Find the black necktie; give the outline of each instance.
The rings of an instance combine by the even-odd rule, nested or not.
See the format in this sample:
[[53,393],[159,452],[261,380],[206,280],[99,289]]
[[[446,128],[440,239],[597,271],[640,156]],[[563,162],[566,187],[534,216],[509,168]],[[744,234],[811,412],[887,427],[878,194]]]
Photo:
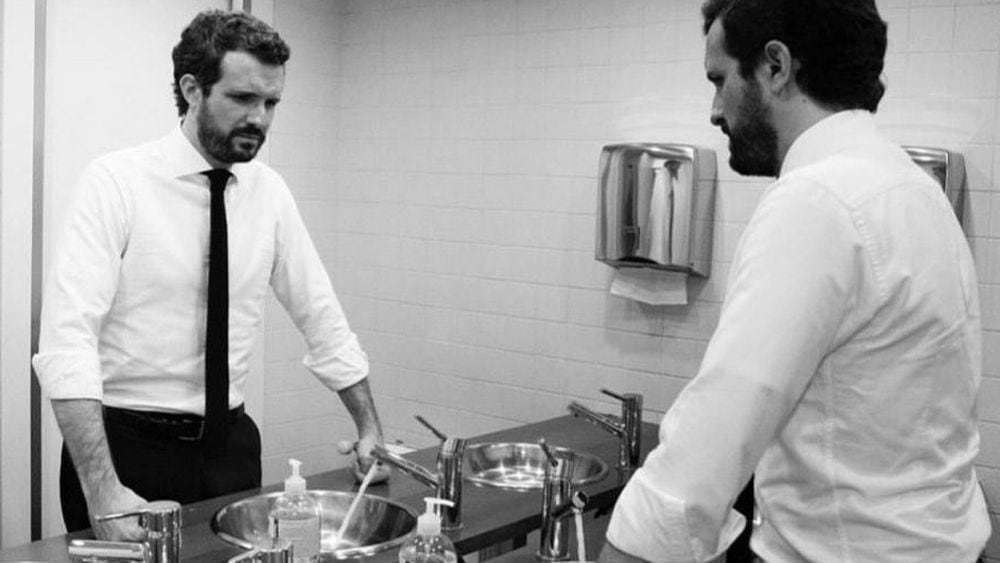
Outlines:
[[204,446],[208,452],[221,454],[226,442],[229,386],[228,319],[229,302],[228,281],[228,251],[226,215],[224,194],[227,183],[231,175],[229,171],[222,169],[214,169],[204,173],[210,179],[211,205],[208,287],[205,362],[205,399]]

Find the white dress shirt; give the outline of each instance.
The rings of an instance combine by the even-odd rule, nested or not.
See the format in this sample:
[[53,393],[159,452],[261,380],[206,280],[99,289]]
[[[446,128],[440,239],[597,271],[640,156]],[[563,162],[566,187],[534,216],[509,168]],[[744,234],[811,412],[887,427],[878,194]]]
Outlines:
[[[96,159],[83,173],[48,272],[44,296],[39,351],[33,360],[42,388],[51,399],[91,398],[113,407],[180,413],[204,414],[204,366],[210,202],[209,180],[202,172],[211,168],[178,127],[165,138]],[[259,161],[234,164],[226,191],[229,255],[229,322],[230,408],[241,405],[251,351],[262,317],[269,285],[305,337],[308,351],[303,363],[328,387],[338,391],[366,377],[369,363],[346,319],[286,184],[276,172]]]
[[975,271],[967,241],[941,189],[899,148],[880,136],[868,111],[850,111],[833,114],[804,132],[789,149],[778,180],[766,190],[736,250],[726,301],[698,375],[678,397],[661,422],[660,443],[624,489],[609,526],[608,540],[619,549],[652,561],[706,561],[724,551],[739,532],[744,521],[730,506],[753,471],[756,506],[751,548],[767,562],[971,562],[977,558],[991,531],[973,464],[979,445],[975,406],[981,366],[980,324]]

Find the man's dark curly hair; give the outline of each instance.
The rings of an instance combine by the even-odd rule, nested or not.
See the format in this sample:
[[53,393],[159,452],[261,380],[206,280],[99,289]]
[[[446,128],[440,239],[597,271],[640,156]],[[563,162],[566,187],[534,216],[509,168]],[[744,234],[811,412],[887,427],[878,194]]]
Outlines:
[[887,24],[881,19],[873,0],[707,0],[702,7],[706,36],[714,21],[720,20],[724,31],[725,51],[739,62],[739,72],[744,79],[749,79],[762,59],[767,41],[777,40],[785,44],[801,66],[795,76],[799,88],[818,103],[833,110],[862,109],[874,112],[885,91],[885,86],[881,79],[887,42]]
[[283,66],[290,56],[290,49],[274,29],[258,19],[245,13],[208,10],[198,14],[182,32],[180,41],[172,50],[175,101],[180,115],[185,115],[189,106],[182,94],[179,83],[182,76],[189,73],[196,78],[206,97],[211,93],[211,87],[220,79],[222,58],[228,51],[244,51],[252,55],[263,64]]

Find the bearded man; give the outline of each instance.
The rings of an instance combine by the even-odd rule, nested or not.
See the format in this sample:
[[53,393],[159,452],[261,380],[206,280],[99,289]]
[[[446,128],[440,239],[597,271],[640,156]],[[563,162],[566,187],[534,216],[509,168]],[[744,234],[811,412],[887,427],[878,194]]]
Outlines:
[[305,337],[308,351],[303,362],[313,374],[338,395],[358,428],[356,471],[366,471],[372,462],[371,448],[384,440],[368,383],[369,362],[350,328],[285,181],[271,168],[254,160],[265,139],[282,94],[289,47],[272,28],[249,14],[207,10],[194,18],[173,50],[175,99],[181,123],[164,138],[95,159],[83,172],[48,275],[44,297],[39,352],[33,360],[41,386],[51,403],[64,439],[60,486],[63,514],[68,532],[92,526],[99,539],[134,540],[143,536],[134,518],[101,522],[99,515],[132,511],[148,500],[169,499],[185,503],[261,486],[261,438],[256,424],[244,411],[243,392],[269,286]]
[[703,5],[706,77],[716,87],[710,120],[729,137],[730,167],[740,174],[778,177],[765,191],[736,248],[721,316],[698,373],[663,417],[659,444],[621,493],[609,526],[602,561],[703,562],[721,557],[744,526],[744,518],[732,509],[734,500],[753,474],[755,506],[750,543],[756,558],[767,563],[976,561],[990,534],[990,523],[974,465],[979,443],[975,404],[981,373],[980,319],[975,269],[965,236],[941,188],[879,131],[873,115],[885,90],[881,80],[887,31],[873,0],[710,0]]

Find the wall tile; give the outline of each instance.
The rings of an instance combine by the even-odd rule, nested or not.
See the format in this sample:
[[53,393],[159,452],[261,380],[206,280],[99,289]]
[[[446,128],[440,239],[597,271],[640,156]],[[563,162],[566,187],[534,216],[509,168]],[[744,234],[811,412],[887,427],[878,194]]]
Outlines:
[[978,5],[960,6],[956,8],[955,49],[963,51],[973,51],[977,50],[992,51],[1000,50],[1000,28],[997,24],[1000,20],[1000,4],[994,2]]
[[909,51],[913,52],[938,51],[945,51],[952,48],[954,33],[955,10],[954,6],[940,6],[942,7],[911,8],[909,22]]
[[995,98],[998,90],[998,65],[1000,65],[1000,52],[956,52],[953,56],[953,73],[951,79],[954,85],[950,92],[960,98]]
[[909,55],[904,89],[905,95],[913,95],[917,93],[923,96],[947,97],[952,91],[954,84],[944,77],[952,77],[953,57],[947,52],[916,52]]

